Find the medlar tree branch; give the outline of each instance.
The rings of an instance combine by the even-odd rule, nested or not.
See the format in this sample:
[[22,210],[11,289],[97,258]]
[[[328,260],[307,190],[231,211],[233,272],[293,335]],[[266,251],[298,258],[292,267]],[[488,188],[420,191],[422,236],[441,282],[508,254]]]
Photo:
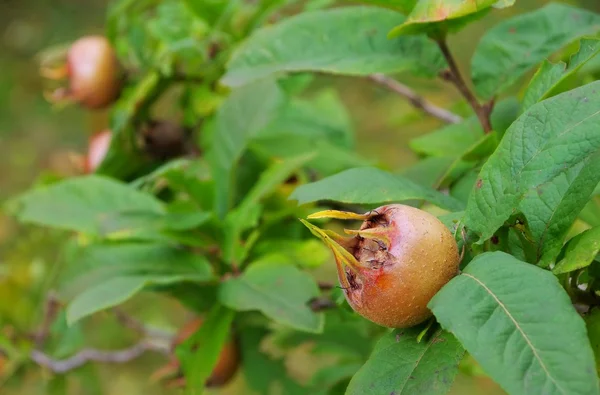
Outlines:
[[92,349],[90,348],[81,350],[76,354],[68,358],[60,360],[51,357],[39,350],[32,350],[30,353],[31,360],[57,374],[62,374],[82,366],[91,361],[106,363],[125,363],[137,358],[148,351],[152,351],[167,354],[171,351],[167,345],[152,342],[147,340],[143,340],[138,343],[130,347],[124,349],[111,351]]
[[404,97],[416,108],[427,114],[447,123],[458,123],[462,121],[461,117],[447,110],[437,106],[427,100],[405,85],[383,74],[374,74],[369,76],[369,79]]
[[494,99],[492,98],[489,102],[482,104],[478,101],[473,92],[469,88],[461,74],[457,64],[444,38],[436,41],[442,53],[448,64],[449,68],[446,72],[442,73],[442,77],[452,83],[459,91],[473,109],[479,120],[485,133],[490,133],[492,129],[490,117],[494,104]]

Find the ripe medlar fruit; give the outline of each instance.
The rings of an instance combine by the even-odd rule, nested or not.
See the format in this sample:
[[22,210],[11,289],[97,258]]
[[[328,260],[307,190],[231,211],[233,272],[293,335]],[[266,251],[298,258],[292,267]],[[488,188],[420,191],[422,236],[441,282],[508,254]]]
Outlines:
[[332,210],[312,214],[309,219],[323,218],[356,219],[364,221],[358,230],[344,230],[353,237],[343,237],[331,231],[321,229],[305,221],[302,221],[312,232],[329,246],[335,256],[339,280],[349,304],[356,312],[373,322],[386,327],[397,328],[411,327],[424,321],[432,315],[427,306],[432,297],[451,279],[458,274],[459,266],[458,247],[452,234],[435,216],[416,208],[398,204],[393,204],[380,207],[363,215]]
[[[228,383],[234,376],[240,364],[240,355],[238,343],[234,337],[223,346],[218,361],[206,383],[206,387],[221,387]],[[161,368],[152,375],[155,380],[159,380],[169,378],[167,385],[170,387],[180,387],[185,386],[185,379],[182,374],[179,361],[174,357],[168,364]],[[195,318],[184,325],[177,334],[173,340],[171,349],[173,350],[185,341],[197,331],[201,326],[203,322],[201,318]]]
[[87,36],[79,39],[72,44],[66,54],[66,63],[64,59],[62,64],[54,68],[42,67],[42,75],[53,80],[61,80],[67,78],[69,82],[67,87],[58,88],[51,93],[49,100],[55,102],[72,100],[89,109],[99,109],[104,108],[114,102],[120,93],[121,85],[121,70],[114,50],[107,39],[101,36]]
[[109,150],[112,134],[110,130],[104,130],[91,136],[88,143],[88,151],[86,157],[85,156],[84,169],[85,173],[92,173],[97,169],[104,159]]

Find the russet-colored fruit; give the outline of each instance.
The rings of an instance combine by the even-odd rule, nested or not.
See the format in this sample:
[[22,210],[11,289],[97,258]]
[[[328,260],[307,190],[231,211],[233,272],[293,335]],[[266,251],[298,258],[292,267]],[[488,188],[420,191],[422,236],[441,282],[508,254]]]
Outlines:
[[335,255],[339,280],[348,302],[355,311],[364,317],[382,326],[394,328],[402,328],[414,326],[424,321],[432,315],[427,306],[428,302],[448,281],[458,274],[459,268],[458,248],[452,233],[434,216],[419,209],[404,205],[393,204],[380,207],[363,215],[331,210],[315,213],[308,219],[329,218],[363,220],[359,230],[345,230],[352,237],[343,237],[331,231],[320,229],[304,220],[303,223],[329,246]]
[[45,93],[48,100],[53,103],[75,102],[89,109],[102,109],[113,103],[119,95],[122,87],[122,71],[115,52],[107,38],[100,36],[85,36],[74,42],[66,52],[62,51],[42,59],[41,75],[51,81],[59,82],[59,87]]
[[[240,355],[238,343],[234,337],[223,346],[218,361],[206,383],[206,387],[221,387],[228,383],[234,376],[240,364]],[[157,371],[153,375],[153,380],[160,380],[168,378],[167,387],[180,387],[185,385],[185,380],[182,376],[179,361],[174,357],[169,363]],[[184,325],[177,334],[173,340],[172,345],[173,350],[185,341],[197,331],[201,326],[203,322],[201,318],[195,318]]]
[[70,48],[67,55],[67,69],[69,80],[69,96],[82,105],[91,109],[104,108],[113,102],[117,97],[121,88],[120,77],[120,67],[115,52],[107,39],[101,36],[89,36],[78,39]]
[[88,151],[85,158],[84,169],[85,173],[92,173],[97,169],[104,159],[109,150],[112,134],[110,130],[104,130],[91,136],[88,143]]

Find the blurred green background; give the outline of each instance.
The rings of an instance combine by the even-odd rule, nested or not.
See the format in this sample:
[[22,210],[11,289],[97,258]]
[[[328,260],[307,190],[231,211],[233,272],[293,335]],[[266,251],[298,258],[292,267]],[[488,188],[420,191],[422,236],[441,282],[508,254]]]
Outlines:
[[[106,2],[102,0],[32,0],[26,1],[4,0],[0,5],[0,203],[31,186],[39,177],[52,174],[69,175],[76,171],[71,153],[83,152],[90,134],[106,127],[106,114],[86,112],[76,107],[54,108],[42,98],[43,85],[38,73],[40,51],[55,45],[66,44],[82,35],[102,32]],[[19,226],[0,213],[0,331],[5,335],[32,332],[42,319],[45,296],[51,288],[53,276],[60,264],[60,247],[63,236],[37,228]],[[352,116],[358,137],[360,153],[395,171],[414,162],[416,158],[406,145],[408,139],[440,126],[436,120],[425,118],[402,99],[364,80],[344,78],[319,78],[315,85],[332,84],[338,89]],[[68,394],[168,394],[168,390],[148,381],[148,375],[166,361],[159,355],[148,354],[126,365],[89,365],[70,374]],[[31,364],[11,375],[11,365],[0,358],[0,393],[5,394],[66,394],[63,382]],[[545,0],[518,0],[516,7],[494,12],[451,38],[451,47],[459,59],[464,72],[468,74],[469,59],[481,34],[501,19],[546,4]],[[126,308],[131,314],[166,330],[173,331],[187,319],[187,313],[175,301],[144,295],[127,304]],[[86,345],[100,348],[123,347],[135,341],[136,334],[123,329],[112,316],[99,314],[87,321],[83,336]],[[439,81],[428,81],[399,76],[401,80],[422,93],[435,103],[464,113],[465,108],[452,88]],[[457,379],[452,394],[503,394],[494,383],[484,377],[462,373]],[[304,381],[312,371],[304,368],[315,364],[307,350],[308,345],[291,354],[288,368],[293,375]],[[567,2],[600,12],[599,0],[582,0]],[[224,392],[234,394],[243,393],[239,378]]]

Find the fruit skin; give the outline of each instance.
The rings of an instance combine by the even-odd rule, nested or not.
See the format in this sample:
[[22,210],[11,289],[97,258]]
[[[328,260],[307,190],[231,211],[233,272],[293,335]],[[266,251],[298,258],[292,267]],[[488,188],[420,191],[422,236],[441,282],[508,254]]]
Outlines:
[[99,167],[109,150],[112,134],[110,130],[103,130],[103,131],[96,133],[90,137],[88,144],[88,151],[85,158],[84,169],[84,173],[92,173]]
[[[228,383],[236,373],[240,363],[240,355],[239,346],[236,339],[233,338],[225,344],[220,354],[216,365],[206,383],[206,387],[221,387]],[[175,357],[168,364],[154,373],[153,376],[154,380],[158,380],[175,375],[176,377],[172,378],[168,381],[167,386],[172,388],[185,386],[185,379],[181,376],[180,363]],[[199,329],[203,322],[199,317],[189,321],[182,327],[173,340],[171,347],[173,353],[177,346],[183,343]]]
[[372,322],[391,328],[402,328],[414,326],[428,319],[432,314],[427,305],[433,296],[449,281],[458,274],[459,266],[458,247],[452,234],[436,217],[426,212],[406,205],[394,204],[380,207],[362,216],[349,213],[335,212],[313,215],[312,218],[331,217],[345,219],[365,219],[358,231],[345,231],[356,236],[349,238],[335,237],[331,232],[312,229],[313,233],[323,232],[319,235],[334,251],[338,268],[338,277],[344,289],[347,301],[355,311]]
[[121,88],[120,73],[120,67],[115,52],[107,39],[101,36],[86,36],[75,41],[70,48],[67,55],[67,72],[70,82],[68,95],[85,107],[92,109],[99,109],[104,108],[116,100]]

